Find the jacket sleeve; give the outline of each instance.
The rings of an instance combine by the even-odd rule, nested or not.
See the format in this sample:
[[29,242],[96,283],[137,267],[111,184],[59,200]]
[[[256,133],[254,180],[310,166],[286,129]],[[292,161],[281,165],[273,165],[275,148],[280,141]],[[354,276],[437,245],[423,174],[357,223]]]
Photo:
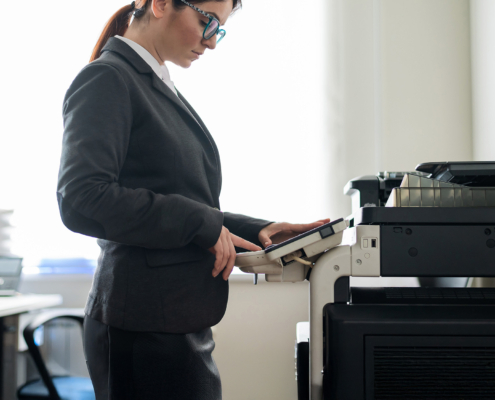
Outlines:
[[216,243],[223,225],[223,213],[206,205],[177,194],[161,195],[146,189],[134,189],[123,187],[119,184],[119,175],[125,160],[133,121],[130,97],[127,87],[119,71],[111,65],[98,62],[86,66],[73,82],[65,97],[63,107],[64,132],[57,195],[62,221],[71,231],[124,244],[160,249],[178,248],[193,243],[207,249]]
[[[226,212],[224,214],[224,224],[227,229],[232,233],[242,238],[260,246],[263,247],[258,238],[259,232],[265,227],[271,224],[272,222],[266,220],[249,217],[241,214],[237,214]],[[241,248],[240,251],[244,251]],[[236,251],[239,252],[239,249]]]

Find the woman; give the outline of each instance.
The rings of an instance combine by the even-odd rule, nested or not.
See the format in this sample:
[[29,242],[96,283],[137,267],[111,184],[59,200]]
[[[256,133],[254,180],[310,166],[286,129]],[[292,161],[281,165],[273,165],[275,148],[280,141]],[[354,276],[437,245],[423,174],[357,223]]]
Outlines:
[[90,64],[79,73],[67,92],[63,105],[64,137],[57,196],[63,222],[70,230],[98,238],[101,253],[86,307],[84,340],[87,363],[97,399],[179,399],[184,400],[221,399],[220,378],[211,356],[214,346],[210,327],[218,323],[224,315],[228,294],[228,278],[234,266],[236,247],[252,251],[321,225],[325,220],[303,225],[276,223],[220,211],[219,198],[221,183],[220,160],[215,142],[200,118],[171,82],[165,60],[187,68],[208,49],[213,50],[225,33],[220,27],[240,4],[240,0],[196,1],[173,0],[140,0],[119,10],[110,20],[96,45]]

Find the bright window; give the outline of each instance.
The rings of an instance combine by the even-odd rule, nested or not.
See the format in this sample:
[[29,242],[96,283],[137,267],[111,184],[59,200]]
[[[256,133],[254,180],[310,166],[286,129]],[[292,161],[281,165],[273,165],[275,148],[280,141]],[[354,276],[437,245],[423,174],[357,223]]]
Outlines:
[[[170,64],[172,80],[201,116],[216,140],[221,154],[224,179],[221,201],[222,209],[277,221],[308,222],[328,216],[326,193],[328,175],[326,165],[327,153],[325,79],[325,51],[324,0],[286,1],[245,0],[244,7],[229,20],[225,27],[227,35],[214,52],[208,52],[187,71]],[[79,258],[96,259],[100,250],[93,239],[69,232],[61,222],[56,201],[56,186],[63,130],[61,113],[64,94],[77,73],[88,61],[93,48],[106,21],[124,2],[108,0],[97,4],[68,1],[52,1],[48,6],[31,0],[22,6],[36,12],[22,14],[22,28],[18,18],[8,17],[1,23],[4,59],[2,63],[2,128],[0,136],[0,208],[13,208],[15,226],[12,250],[25,258],[25,266],[34,267],[44,258]]]

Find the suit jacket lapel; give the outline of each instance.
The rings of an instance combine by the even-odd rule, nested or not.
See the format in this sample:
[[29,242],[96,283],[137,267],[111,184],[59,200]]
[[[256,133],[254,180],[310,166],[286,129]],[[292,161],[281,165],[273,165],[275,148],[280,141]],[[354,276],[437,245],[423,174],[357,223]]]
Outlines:
[[177,91],[180,100],[188,110],[198,124],[201,128],[205,135],[209,143],[212,148],[217,164],[219,172],[221,168],[220,165],[219,154],[218,149],[213,138],[209,132],[206,126],[198,115],[193,108],[182,95],[181,93]]
[[152,77],[152,84],[154,88],[160,92],[170,100],[178,107],[184,111],[197,123],[202,130],[203,128],[202,126],[188,108],[186,106],[170,88],[153,72]]
[[209,132],[206,126],[198,115],[193,108],[182,95],[178,90],[177,94],[180,100],[185,106],[189,111],[198,124],[200,126],[210,145],[214,154],[215,159],[217,167],[217,172],[218,172],[217,176],[218,180],[216,184],[217,184],[217,191],[219,197],[222,184],[221,164],[218,149],[213,138]]
[[193,108],[179,91],[177,91],[177,95],[181,102],[187,109],[196,121],[200,126],[210,140],[212,140],[211,136],[207,128],[199,116],[195,111]]

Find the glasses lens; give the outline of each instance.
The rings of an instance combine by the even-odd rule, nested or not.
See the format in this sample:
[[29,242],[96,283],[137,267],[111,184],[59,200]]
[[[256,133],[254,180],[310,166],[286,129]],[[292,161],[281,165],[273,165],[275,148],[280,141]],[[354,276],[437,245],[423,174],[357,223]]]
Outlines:
[[216,34],[219,27],[219,23],[215,20],[211,20],[211,21],[207,26],[204,33],[204,36],[207,40],[214,36]]

